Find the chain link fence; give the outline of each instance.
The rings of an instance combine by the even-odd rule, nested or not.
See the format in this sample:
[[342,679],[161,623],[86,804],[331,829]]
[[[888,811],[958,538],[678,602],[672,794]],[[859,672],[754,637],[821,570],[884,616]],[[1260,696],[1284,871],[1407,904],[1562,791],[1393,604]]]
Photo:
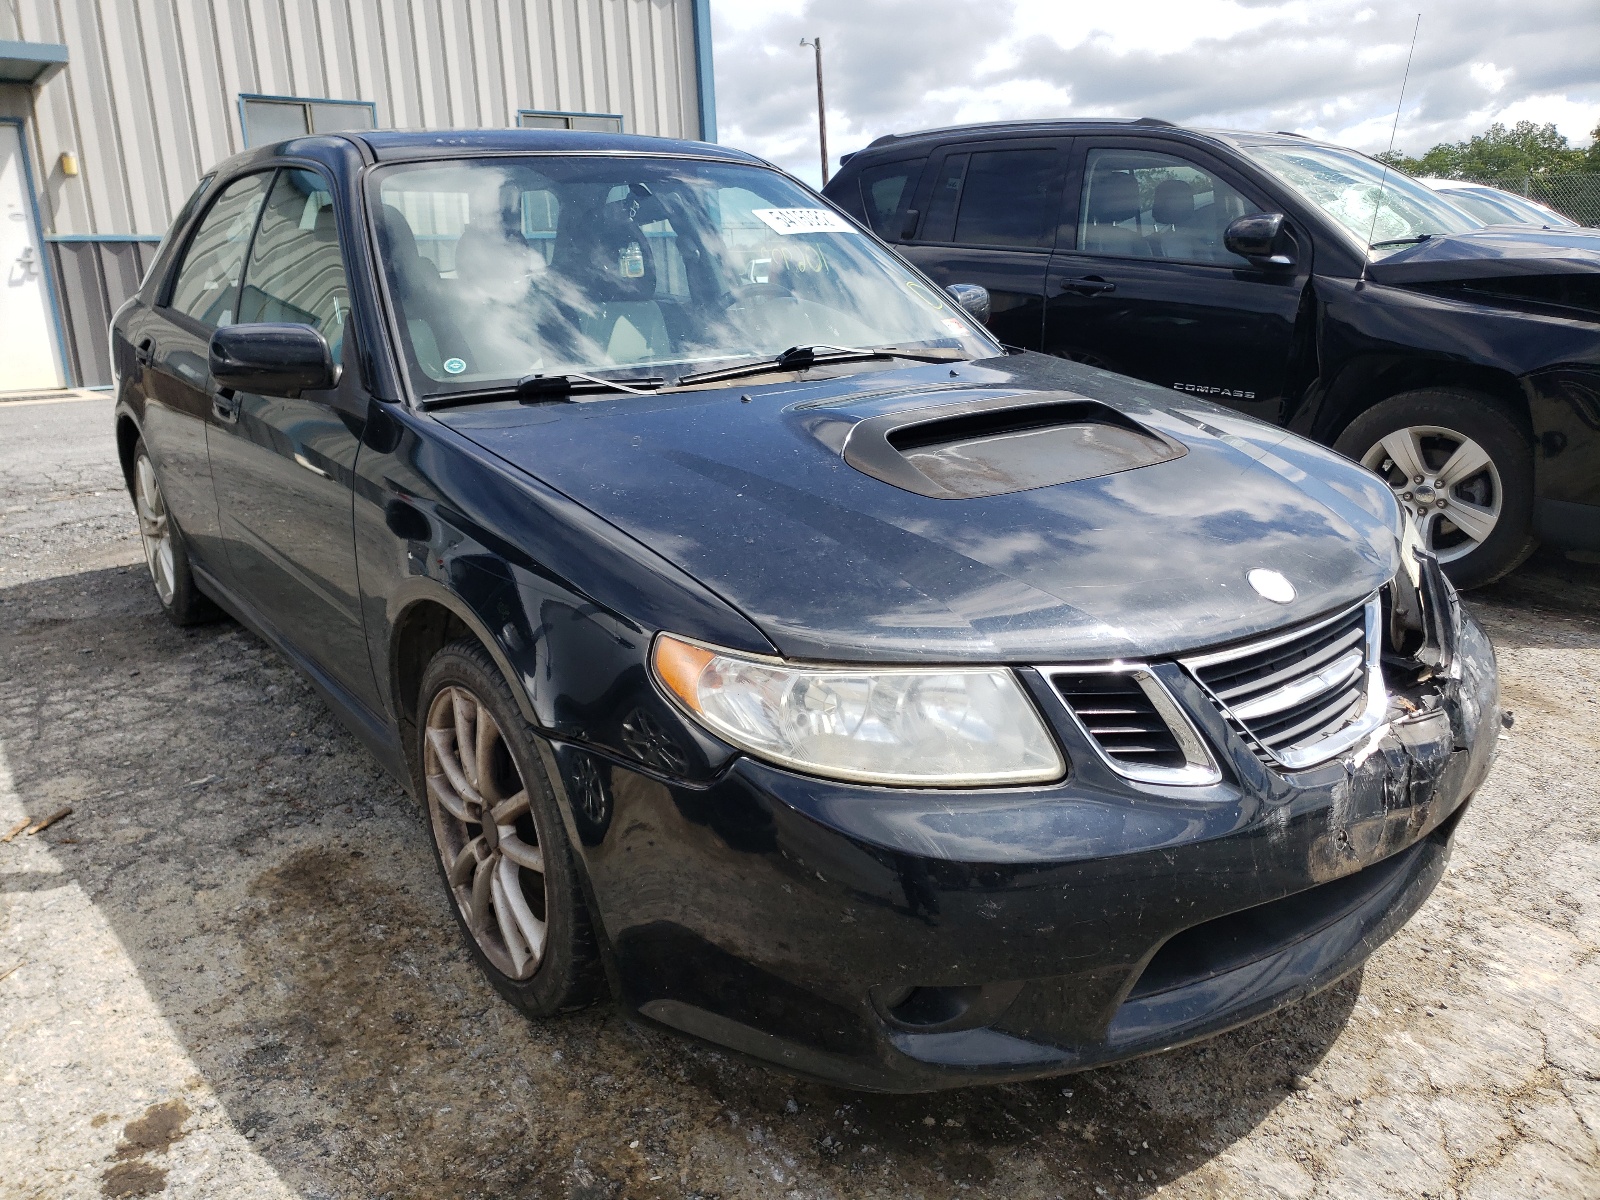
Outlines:
[[1509,175],[1479,175],[1466,177],[1469,181],[1499,188],[1543,203],[1585,226],[1600,227],[1600,173],[1532,173]]

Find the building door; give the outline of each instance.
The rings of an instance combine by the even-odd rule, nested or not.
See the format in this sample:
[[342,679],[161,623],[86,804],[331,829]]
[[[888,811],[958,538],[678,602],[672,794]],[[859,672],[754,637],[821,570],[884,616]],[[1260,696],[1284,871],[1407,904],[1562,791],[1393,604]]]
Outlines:
[[0,392],[55,388],[62,385],[43,257],[44,252],[35,218],[21,125],[0,121],[0,273],[0,346]]
[[1263,270],[1226,250],[1223,231],[1235,217],[1266,209],[1262,199],[1227,179],[1218,164],[1189,148],[1110,139],[1086,147],[1074,239],[1061,238],[1052,259],[1045,319],[1046,351],[1210,398],[1267,420],[1278,420],[1293,369],[1296,324],[1309,274],[1309,254],[1292,270]]

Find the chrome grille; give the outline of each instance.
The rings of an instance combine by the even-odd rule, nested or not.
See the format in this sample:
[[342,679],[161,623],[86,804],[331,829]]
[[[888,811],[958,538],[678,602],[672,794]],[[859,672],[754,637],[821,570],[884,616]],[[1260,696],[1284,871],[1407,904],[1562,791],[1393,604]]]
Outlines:
[[1387,703],[1378,662],[1379,600],[1374,596],[1362,605],[1308,627],[1224,651],[1181,660],[1264,761],[1292,768],[1306,767],[1342,752],[1380,725]]
[[1143,782],[1192,785],[1214,783],[1221,775],[1198,732],[1162,684],[1146,666],[1121,664],[1099,668],[1045,668],[1046,675],[1105,761],[1120,774]]

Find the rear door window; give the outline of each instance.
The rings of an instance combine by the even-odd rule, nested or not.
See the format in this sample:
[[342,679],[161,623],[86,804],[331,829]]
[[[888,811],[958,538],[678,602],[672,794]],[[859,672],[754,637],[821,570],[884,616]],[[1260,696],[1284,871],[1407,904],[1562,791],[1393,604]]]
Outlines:
[[947,154],[939,166],[926,200],[927,210],[917,240],[996,248],[1047,249],[1053,246],[1063,198],[1066,154],[1058,147],[1027,147],[965,151]]
[[1063,156],[1054,149],[1022,149],[973,152],[960,189],[960,199],[953,240],[959,244],[1023,248],[1036,248],[1052,246],[1061,200]]
[[167,307],[213,328],[233,324],[236,316],[238,295],[245,257],[271,174],[265,171],[235,180],[220,193],[191,239],[173,283]]
[[874,232],[886,240],[900,240],[906,233],[907,218],[926,160],[919,158],[880,165],[861,172],[859,184],[866,217]]

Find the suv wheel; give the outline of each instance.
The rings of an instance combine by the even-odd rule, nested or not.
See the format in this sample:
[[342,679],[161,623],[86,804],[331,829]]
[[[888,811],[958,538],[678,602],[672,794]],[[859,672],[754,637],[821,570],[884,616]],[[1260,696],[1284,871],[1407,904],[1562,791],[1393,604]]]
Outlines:
[[1420,525],[1424,541],[1459,588],[1487,585],[1519,565],[1538,544],[1531,534],[1533,498],[1533,455],[1528,436],[1500,406],[1484,395],[1456,389],[1427,389],[1397,395],[1360,414],[1339,436],[1334,447],[1384,478],[1412,519]]
[[156,593],[164,613],[177,626],[187,626],[217,619],[221,614],[214,604],[200,592],[190,569],[186,545],[166,506],[153,463],[141,437],[135,444],[132,489],[144,552]]
[[474,640],[464,638],[440,650],[425,671],[420,697],[418,793],[423,796],[445,886],[474,957],[499,992],[530,1015],[545,1016],[583,1006],[599,993],[603,981],[596,946],[569,843],[535,738],[493,661]]

